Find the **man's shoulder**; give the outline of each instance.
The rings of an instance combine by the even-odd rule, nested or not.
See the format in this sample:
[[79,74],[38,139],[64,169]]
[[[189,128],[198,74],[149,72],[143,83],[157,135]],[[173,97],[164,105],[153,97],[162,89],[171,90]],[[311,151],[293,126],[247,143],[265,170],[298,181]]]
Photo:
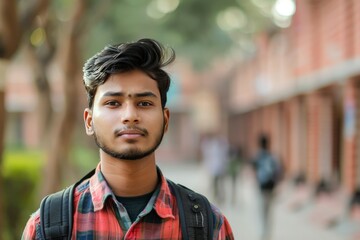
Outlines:
[[208,205],[209,209],[208,208],[209,212],[205,211],[203,212],[212,215],[207,217],[212,218],[213,226],[214,229],[220,229],[224,223],[225,217],[223,213],[221,211],[216,205],[209,201],[209,200],[204,194],[200,193],[180,184],[176,184],[174,185],[181,189],[185,189],[185,193],[187,194],[187,197],[181,197],[182,201],[185,201],[196,204],[197,202],[196,198],[197,199],[203,199],[202,205],[203,204]]
[[217,206],[212,203],[210,203],[212,209],[213,215],[213,223],[214,237],[217,239],[227,239],[231,240],[234,239],[232,229],[226,217]]
[[35,239],[36,233],[36,229],[37,227],[40,223],[40,208],[33,213],[31,215],[28,221],[27,222],[21,238],[22,240],[26,240]]
[[[185,186],[177,184],[170,183],[170,187],[178,189],[181,194],[177,194],[172,188],[172,191],[177,202],[182,205],[182,207],[178,206],[179,212],[183,211],[186,222],[192,226],[196,226],[196,224],[202,223],[201,226],[205,226],[204,232],[211,230],[214,239],[233,239],[232,231],[230,226],[225,216],[215,204],[211,203],[207,197],[201,193],[192,190]],[[197,219],[202,219],[202,221],[198,221]],[[199,218],[198,213],[201,217]],[[171,187],[173,185],[176,187]],[[181,219],[181,212],[180,217]]]
[[214,223],[215,223],[214,228],[217,225],[221,226],[223,224],[225,216],[224,215],[218,207],[214,204],[210,202],[210,205],[212,210]]
[[33,222],[36,223],[40,222],[40,208],[37,209],[37,210],[30,215],[29,222]]
[[188,197],[183,197],[182,199],[186,201],[194,201],[194,199],[201,198],[202,198],[207,202],[208,202],[214,217],[219,218],[219,219],[223,218],[223,215],[219,208],[214,204],[202,193],[194,190],[184,185],[175,183],[168,179],[167,180],[167,184],[169,185],[170,191],[175,198],[178,197],[174,192],[174,187],[178,189],[179,190],[183,190],[187,196]]

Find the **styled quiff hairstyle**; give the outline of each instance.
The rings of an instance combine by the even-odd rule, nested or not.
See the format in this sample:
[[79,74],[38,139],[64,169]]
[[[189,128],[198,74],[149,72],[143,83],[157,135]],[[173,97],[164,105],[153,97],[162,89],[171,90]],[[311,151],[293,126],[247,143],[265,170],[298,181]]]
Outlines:
[[170,76],[162,68],[173,62],[175,58],[175,51],[171,48],[165,49],[165,47],[155,40],[149,39],[141,39],[135,42],[117,44],[107,46],[102,50],[86,61],[83,68],[83,80],[87,94],[89,107],[92,108],[94,99],[98,86],[99,86],[105,83],[111,74],[128,72],[135,70],[140,70],[156,81],[158,86],[161,98],[161,103],[163,108],[165,107],[167,99],[167,92],[170,86]]

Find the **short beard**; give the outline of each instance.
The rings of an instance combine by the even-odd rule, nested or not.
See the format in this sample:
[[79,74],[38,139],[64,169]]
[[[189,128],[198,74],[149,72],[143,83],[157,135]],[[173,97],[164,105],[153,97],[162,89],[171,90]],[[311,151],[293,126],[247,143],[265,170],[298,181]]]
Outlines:
[[165,120],[163,120],[163,126],[161,134],[158,137],[153,147],[148,150],[144,151],[142,151],[136,148],[137,149],[132,149],[125,151],[121,152],[117,152],[111,149],[106,146],[98,139],[95,129],[94,130],[94,138],[95,142],[99,148],[107,154],[111,156],[120,160],[138,160],[143,158],[151,154],[158,148],[162,141],[164,135],[165,129]]

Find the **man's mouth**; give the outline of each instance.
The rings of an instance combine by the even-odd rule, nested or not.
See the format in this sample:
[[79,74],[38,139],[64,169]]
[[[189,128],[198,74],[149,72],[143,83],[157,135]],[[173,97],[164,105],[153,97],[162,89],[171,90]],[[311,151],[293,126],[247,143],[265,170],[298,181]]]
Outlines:
[[136,127],[137,128],[123,128],[115,131],[116,138],[117,137],[134,138],[146,136],[148,133],[146,129],[144,129]]

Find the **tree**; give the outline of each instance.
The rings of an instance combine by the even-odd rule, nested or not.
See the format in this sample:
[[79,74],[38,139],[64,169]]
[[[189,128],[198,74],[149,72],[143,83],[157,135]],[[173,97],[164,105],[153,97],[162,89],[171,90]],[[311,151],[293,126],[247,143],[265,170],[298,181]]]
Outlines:
[[[85,0],[78,0],[72,4],[72,14],[70,19],[59,32],[61,41],[58,41],[56,47],[59,54],[59,66],[61,75],[61,79],[64,89],[64,102],[62,111],[53,119],[51,132],[50,145],[47,151],[45,174],[45,178],[43,190],[45,194],[51,193],[60,189],[64,175],[65,170],[68,166],[68,157],[71,147],[73,130],[76,121],[77,107],[78,87],[81,82],[81,62],[83,49],[81,48],[83,40],[83,35],[90,25],[88,24],[96,20],[103,12],[102,10],[109,6],[110,1],[102,1],[100,8],[98,3]],[[92,14],[94,10],[97,14]]]
[[64,87],[64,101],[63,110],[55,120],[52,127],[52,135],[50,142],[49,151],[47,151],[47,158],[44,176],[48,181],[44,181],[44,192],[49,193],[58,190],[61,186],[63,171],[66,164],[69,151],[74,124],[74,118],[76,109],[77,84],[73,84],[79,81],[79,70],[80,62],[79,49],[84,17],[88,5],[86,0],[79,0],[74,3],[73,15],[62,31],[62,41],[57,43],[62,44],[57,48],[60,53],[60,62],[59,62],[62,75],[61,77]]
[[37,89],[38,101],[39,126],[41,126],[40,138],[42,139],[41,146],[46,147],[46,145],[49,141],[50,135],[48,129],[50,129],[54,113],[52,105],[51,92],[51,87],[49,81],[48,72],[50,64],[54,58],[56,49],[56,45],[55,34],[56,26],[54,17],[49,17],[49,9],[40,13],[37,18],[38,19],[27,34],[26,37],[27,41],[24,42],[27,61],[32,67],[33,71],[35,88]]
[[[0,0],[0,64],[2,68],[0,75],[3,78],[7,63],[9,62],[19,48],[23,34],[33,21],[38,12],[47,7],[48,0],[29,1],[26,9],[20,15],[17,1]],[[3,87],[4,79],[0,78],[0,191],[3,191],[3,179],[1,174],[2,170],[2,163],[4,148],[4,134],[6,114],[5,107],[5,95]],[[4,214],[3,206],[4,208],[3,198],[0,198],[0,233],[5,233]]]

